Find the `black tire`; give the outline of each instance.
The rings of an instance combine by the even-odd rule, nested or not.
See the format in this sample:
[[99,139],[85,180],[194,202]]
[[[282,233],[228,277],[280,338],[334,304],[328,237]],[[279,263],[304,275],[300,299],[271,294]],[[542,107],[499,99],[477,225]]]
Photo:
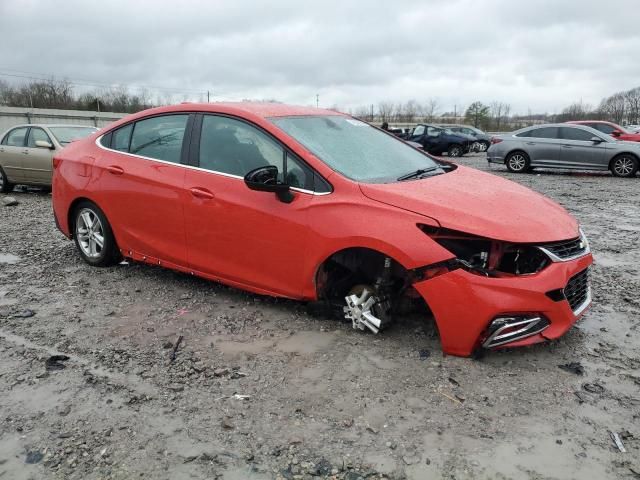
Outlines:
[[638,162],[638,158],[630,154],[621,154],[612,159],[610,165],[610,169],[613,175],[617,177],[624,177],[626,178],[635,176],[637,172],[639,167]]
[[448,148],[447,152],[449,157],[460,157],[464,154],[464,150],[462,146],[455,144],[451,144]]
[[510,153],[505,160],[505,164],[508,170],[513,173],[523,173],[527,172],[531,169],[530,164],[530,160],[528,156],[525,152],[519,151]]
[[[90,265],[98,267],[106,267],[111,266],[120,262],[121,256],[110,225],[106,217],[100,208],[90,201],[82,201],[75,207],[72,217],[72,227],[75,244],[83,260]],[[98,238],[102,237],[102,246],[99,246]],[[82,228],[90,223],[92,224],[92,228]],[[96,218],[99,223],[95,223]]]
[[483,148],[482,152],[486,152],[490,146],[490,142],[486,141],[482,141],[478,142],[483,146]]
[[14,184],[10,183],[7,176],[6,175],[2,168],[0,166],[0,193],[8,193],[12,191],[14,187]]

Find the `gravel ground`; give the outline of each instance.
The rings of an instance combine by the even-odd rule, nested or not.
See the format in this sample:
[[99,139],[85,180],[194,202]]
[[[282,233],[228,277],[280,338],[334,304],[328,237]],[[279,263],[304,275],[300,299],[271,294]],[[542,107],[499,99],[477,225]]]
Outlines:
[[[579,218],[590,237],[596,260],[593,277],[594,305],[582,321],[558,342],[521,349],[489,353],[479,361],[442,355],[432,320],[407,317],[377,336],[352,330],[349,324],[308,314],[303,304],[257,296],[155,267],[131,264],[101,270],[87,266],[53,224],[49,195],[32,191],[14,193],[19,205],[0,208],[0,479],[66,478],[71,479],[179,479],[366,478],[413,479],[577,479],[640,478],[640,300],[640,188],[640,179],[616,179],[608,175],[548,173],[513,175],[475,155],[459,162],[514,179],[557,200]],[[581,375],[557,366],[578,361],[583,368]],[[627,453],[617,449],[609,432],[617,432]],[[65,354],[69,359],[46,367],[47,358]],[[171,363],[171,354],[180,335],[184,336]]]

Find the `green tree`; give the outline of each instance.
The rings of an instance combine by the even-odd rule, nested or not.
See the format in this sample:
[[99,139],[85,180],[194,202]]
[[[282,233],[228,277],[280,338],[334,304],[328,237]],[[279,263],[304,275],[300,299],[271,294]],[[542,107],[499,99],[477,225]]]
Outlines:
[[479,128],[486,128],[489,121],[489,116],[490,108],[479,101],[476,101],[469,106],[466,111],[465,115],[466,121],[472,123],[474,127]]

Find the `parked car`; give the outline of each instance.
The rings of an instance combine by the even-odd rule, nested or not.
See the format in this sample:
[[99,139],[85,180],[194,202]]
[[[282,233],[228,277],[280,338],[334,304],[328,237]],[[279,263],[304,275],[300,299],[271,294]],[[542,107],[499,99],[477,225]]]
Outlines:
[[421,144],[424,150],[435,155],[441,155],[445,152],[452,157],[459,157],[469,152],[474,141],[474,139],[464,134],[456,133],[449,129],[442,128],[426,124],[418,124],[406,138],[407,140]]
[[640,133],[640,125],[628,125],[624,128],[632,133]]
[[52,167],[52,157],[70,142],[96,132],[98,128],[87,126],[65,125],[19,125],[11,128],[2,135],[0,142],[0,192],[8,192],[12,190],[15,184],[42,186],[47,187],[51,185]]
[[439,125],[443,128],[447,128],[451,130],[456,133],[460,133],[471,136],[477,145],[477,151],[486,151],[490,145],[491,136],[479,129],[475,127],[467,125]]
[[583,121],[572,121],[567,123],[583,125],[593,128],[603,133],[611,136],[619,140],[626,141],[640,142],[640,133],[636,133],[629,131],[617,124],[605,121],[596,121],[587,120]]
[[537,167],[588,170],[609,170],[617,177],[632,177],[637,173],[640,157],[640,143],[616,141],[612,137],[590,127],[574,124],[557,124],[539,125],[522,129],[512,133],[493,137],[492,144],[487,152],[487,158],[490,163],[505,164],[509,171],[517,173],[526,172]]
[[410,304],[434,315],[445,353],[468,356],[477,349],[527,345],[562,336],[590,305],[589,266],[593,263],[587,241],[574,218],[552,200],[505,179],[429,156],[390,134],[344,114],[322,109],[246,102],[234,104],[190,104],[150,109],[124,118],[103,131],[68,146],[54,157],[53,206],[58,229],[75,241],[80,256],[91,266],[108,266],[125,258],[178,270],[257,293],[308,301],[322,301],[337,307],[355,328],[377,332]]

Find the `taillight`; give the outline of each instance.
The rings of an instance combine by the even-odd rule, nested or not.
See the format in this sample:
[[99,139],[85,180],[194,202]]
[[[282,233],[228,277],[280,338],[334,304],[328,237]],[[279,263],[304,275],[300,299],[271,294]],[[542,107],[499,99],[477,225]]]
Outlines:
[[56,169],[61,163],[62,161],[63,160],[57,157],[55,157],[52,159],[52,163],[53,169]]
[[497,144],[503,141],[503,139],[496,137],[492,137],[490,141],[492,145],[493,144]]

